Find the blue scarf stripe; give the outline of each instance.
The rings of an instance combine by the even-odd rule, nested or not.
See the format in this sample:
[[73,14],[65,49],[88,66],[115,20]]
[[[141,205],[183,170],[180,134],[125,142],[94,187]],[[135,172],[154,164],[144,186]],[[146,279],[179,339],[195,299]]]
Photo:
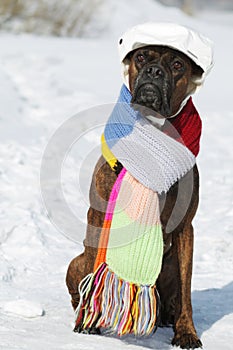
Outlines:
[[132,97],[130,92],[124,84],[121,89],[119,97],[117,102],[110,116],[107,124],[104,131],[105,139],[109,147],[112,148],[117,141],[122,138],[130,134],[133,130],[135,123],[138,118],[138,112],[134,111],[130,105]]

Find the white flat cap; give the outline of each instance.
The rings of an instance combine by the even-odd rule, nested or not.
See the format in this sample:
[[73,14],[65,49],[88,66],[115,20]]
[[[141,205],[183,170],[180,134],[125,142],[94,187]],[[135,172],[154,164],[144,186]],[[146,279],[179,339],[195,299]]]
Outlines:
[[141,24],[133,27],[127,31],[120,37],[118,45],[119,49],[120,61],[123,62],[128,53],[136,49],[149,45],[156,45],[167,46],[182,52],[204,70],[202,80],[208,73],[213,65],[213,43],[208,38],[193,30],[179,24],[162,22],[163,23],[151,22],[147,23]]

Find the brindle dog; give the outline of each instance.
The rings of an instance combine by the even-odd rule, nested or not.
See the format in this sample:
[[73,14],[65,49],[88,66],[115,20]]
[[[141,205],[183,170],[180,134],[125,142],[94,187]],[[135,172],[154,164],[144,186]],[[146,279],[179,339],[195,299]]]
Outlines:
[[[191,293],[191,284],[193,249],[193,232],[192,221],[197,209],[199,193],[199,176],[196,164],[181,180],[173,185],[165,196],[159,195],[164,242],[164,252],[162,269],[156,284],[161,298],[161,325],[174,325],[174,337],[171,344],[186,348],[197,348],[203,346],[195,331],[192,316]],[[203,71],[185,55],[171,48],[159,46],[147,46],[130,53],[126,59],[130,61],[129,70],[129,85],[132,96],[132,102],[138,105],[144,106],[167,118],[177,113],[181,103],[185,98],[195,91],[197,79],[202,75]],[[86,235],[84,242],[85,249],[83,253],[72,260],[69,266],[66,280],[69,291],[71,295],[73,308],[77,307],[79,300],[78,285],[85,276],[93,271],[101,230],[104,220],[107,203],[112,188],[117,176],[116,172],[112,171],[107,162],[101,157],[96,165],[90,190],[90,207],[88,211],[88,223]],[[81,319],[79,324],[74,331],[83,332]],[[88,333],[100,333],[97,328],[88,329]],[[177,223],[177,217],[181,219]]]

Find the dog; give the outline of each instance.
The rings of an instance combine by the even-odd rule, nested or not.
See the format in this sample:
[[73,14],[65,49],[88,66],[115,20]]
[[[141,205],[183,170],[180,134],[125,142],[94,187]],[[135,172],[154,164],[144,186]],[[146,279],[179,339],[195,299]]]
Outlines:
[[[156,283],[161,302],[160,319],[160,326],[173,326],[174,332],[172,344],[184,348],[197,348],[203,346],[197,335],[192,318],[191,291],[192,263],[193,255],[193,229],[192,222],[198,206],[199,196],[199,178],[198,169],[195,165],[188,173],[173,185],[165,195],[159,194],[160,216],[163,232],[164,249],[162,267],[160,274]],[[131,50],[124,59],[127,64],[128,84],[132,97],[132,106],[140,111],[147,118],[154,119],[156,128],[159,120],[159,128],[164,128],[167,122],[178,115],[183,101],[187,100],[195,91],[198,83],[203,75],[203,69],[184,53],[171,47],[160,45],[144,45],[144,46]],[[113,186],[117,177],[117,173],[113,171],[105,159],[101,156],[95,168],[90,189],[90,206],[87,216],[88,222],[86,236],[84,243],[85,250],[82,254],[72,260],[68,268],[66,279],[67,286],[71,297],[72,307],[76,309],[80,300],[78,288],[79,284],[83,278],[93,271],[101,231],[104,221],[107,203]],[[91,334],[100,334],[100,329],[93,327],[87,330]],[[74,329],[78,332],[84,332],[81,325]],[[176,216],[181,218],[177,223]],[[164,123],[161,127],[161,119]]]

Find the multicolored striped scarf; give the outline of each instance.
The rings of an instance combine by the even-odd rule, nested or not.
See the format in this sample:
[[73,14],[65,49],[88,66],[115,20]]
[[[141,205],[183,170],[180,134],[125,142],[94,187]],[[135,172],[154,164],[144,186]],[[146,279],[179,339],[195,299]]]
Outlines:
[[156,288],[156,282],[161,269],[163,253],[163,237],[160,219],[159,200],[158,194],[166,193],[174,183],[186,174],[195,165],[195,158],[199,149],[199,141],[201,133],[201,123],[200,118],[190,99],[179,115],[164,126],[162,131],[157,129],[146,119],[130,105],[131,95],[128,89],[124,85],[121,90],[120,96],[108,121],[102,136],[102,154],[111,167],[118,175],[109,198],[103,226],[99,242],[98,251],[93,272],[82,280],[79,287],[80,299],[79,305],[76,310],[76,325],[82,323],[82,328],[103,327],[120,336],[129,333],[137,335],[149,335],[157,328],[159,305],[159,298]]

